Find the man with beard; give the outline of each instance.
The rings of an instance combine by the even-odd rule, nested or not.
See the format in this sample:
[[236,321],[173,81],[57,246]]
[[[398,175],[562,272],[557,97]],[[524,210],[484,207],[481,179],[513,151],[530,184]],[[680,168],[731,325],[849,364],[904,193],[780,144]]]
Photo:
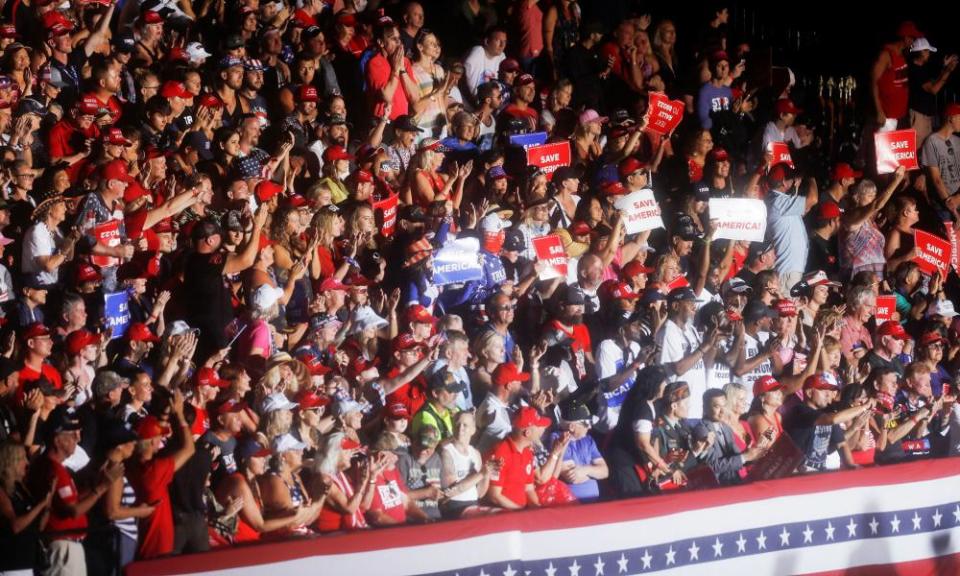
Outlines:
[[597,432],[606,433],[616,428],[621,407],[635,384],[637,372],[645,363],[647,355],[641,353],[641,348],[638,342],[641,336],[642,313],[624,311],[611,320],[617,326],[610,338],[601,341],[597,349],[596,375],[601,384],[598,396],[599,408],[599,418],[595,425]]
[[[349,140],[349,127],[345,117],[337,114],[330,114],[320,118],[317,125],[317,139],[310,144],[309,151],[314,153],[320,164],[323,165],[325,152],[329,147],[338,146],[346,151]],[[399,130],[396,126],[394,130]]]
[[542,339],[547,348],[559,345],[570,348],[571,355],[571,366],[578,382],[583,381],[595,363],[592,348],[590,333],[583,321],[585,309],[585,298],[583,292],[575,287],[569,287],[560,300],[559,310],[555,318],[547,323],[547,328]]
[[257,147],[262,130],[260,121],[255,114],[245,114],[239,117],[240,139],[240,153],[236,161],[236,165],[239,176],[245,179],[260,178],[265,164],[270,159],[270,155],[262,149]]
[[266,129],[269,125],[267,100],[260,94],[264,84],[264,74],[266,67],[260,60],[247,58],[243,63],[245,73],[239,101],[241,106],[246,113],[254,114],[260,122],[261,128]]
[[481,453],[485,453],[492,449],[497,443],[507,437],[511,431],[511,418],[515,408],[515,404],[523,388],[523,384],[531,379],[531,374],[523,372],[512,362],[505,362],[496,368],[491,377],[493,386],[479,406],[477,414],[477,428],[479,432],[477,448]]
[[244,69],[242,59],[226,56],[218,62],[219,76],[217,84],[216,94],[223,103],[224,109],[222,120],[223,126],[234,126],[238,125],[240,117],[243,113],[243,109],[240,103],[239,90],[243,87],[244,75]]
[[85,97],[92,97],[96,99],[101,112],[105,111],[109,114],[103,116],[98,116],[97,124],[102,128],[114,124],[118,121],[122,113],[122,106],[116,95],[120,89],[120,63],[111,58],[103,58],[94,63],[91,69],[91,75],[92,91],[86,94]]

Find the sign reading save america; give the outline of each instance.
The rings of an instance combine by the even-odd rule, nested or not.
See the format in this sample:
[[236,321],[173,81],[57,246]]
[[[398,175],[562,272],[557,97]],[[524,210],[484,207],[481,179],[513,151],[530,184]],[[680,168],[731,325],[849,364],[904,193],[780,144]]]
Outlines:
[[732,198],[719,199],[712,197],[709,201],[710,220],[715,221],[716,228],[714,238],[719,239],[741,240],[755,242],[763,241],[765,235],[767,216],[766,207],[763,201],[758,199]]
[[951,262],[951,246],[948,241],[921,230],[914,230],[914,238],[916,255],[913,260],[923,272],[930,274],[938,271],[942,278],[946,278]]
[[912,129],[885,132],[879,132],[874,135],[877,160],[877,174],[886,174],[895,172],[899,166],[903,166],[907,170],[915,170],[919,168],[917,154],[916,131]]
[[877,295],[876,300],[875,312],[874,314],[877,324],[890,320],[895,320],[894,315],[896,311],[896,297],[893,295]]
[[618,198],[614,205],[623,215],[626,234],[634,234],[645,231],[664,227],[659,206],[651,189],[643,189]]
[[559,277],[564,279],[568,273],[568,262],[566,253],[563,247],[561,239],[556,235],[549,235],[532,239],[532,244],[536,252],[537,259],[547,265],[539,276],[539,280],[546,280]]
[[527,160],[527,164],[531,166],[537,166],[543,169],[548,179],[552,179],[552,174],[558,167],[570,165],[571,159],[570,140],[563,140],[565,141],[535,146],[526,149]]
[[645,129],[661,135],[668,135],[672,133],[683,119],[684,103],[679,100],[670,100],[664,93],[658,92],[651,92],[649,95],[649,103],[646,118]]
[[784,163],[793,168],[794,164],[787,143],[778,141],[776,142],[770,142],[768,145],[768,151],[772,154],[771,166],[778,164]]

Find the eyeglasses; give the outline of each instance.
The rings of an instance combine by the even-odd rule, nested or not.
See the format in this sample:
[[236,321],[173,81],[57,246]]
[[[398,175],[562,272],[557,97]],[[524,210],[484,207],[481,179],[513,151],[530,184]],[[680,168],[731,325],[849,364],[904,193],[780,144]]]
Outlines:
[[501,311],[512,311],[517,309],[516,305],[501,305],[503,306],[498,306],[497,305],[496,310]]

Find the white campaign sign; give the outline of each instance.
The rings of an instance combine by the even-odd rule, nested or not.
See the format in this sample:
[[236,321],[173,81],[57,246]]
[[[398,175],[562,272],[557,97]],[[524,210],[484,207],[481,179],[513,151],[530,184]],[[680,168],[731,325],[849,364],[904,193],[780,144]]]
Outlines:
[[644,189],[621,197],[615,201],[614,206],[623,213],[625,229],[627,234],[634,234],[645,231],[664,227],[659,206],[651,189]]
[[709,218],[716,221],[715,239],[725,239],[758,242],[764,240],[767,217],[766,207],[763,201],[758,199],[729,198],[725,199],[709,199]]

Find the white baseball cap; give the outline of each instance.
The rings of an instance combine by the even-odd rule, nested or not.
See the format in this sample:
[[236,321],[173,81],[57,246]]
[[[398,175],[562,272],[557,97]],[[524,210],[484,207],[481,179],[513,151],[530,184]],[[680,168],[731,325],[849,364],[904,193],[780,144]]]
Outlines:
[[944,299],[937,301],[933,304],[929,306],[927,313],[927,317],[938,315],[942,316],[948,319],[952,318],[958,315],[956,311],[953,302],[950,300]]
[[274,439],[272,446],[274,453],[279,454],[287,451],[304,450],[307,446],[302,442],[288,432],[288,433],[283,434]]
[[202,62],[206,59],[212,56],[212,54],[206,51],[205,47],[199,42],[192,42],[186,46],[185,51],[190,61]]
[[298,404],[290,401],[283,393],[274,393],[267,396],[264,400],[262,406],[262,411],[264,414],[279,410],[291,410],[298,407]]
[[262,311],[269,309],[279,301],[283,294],[283,290],[278,287],[274,287],[264,283],[255,290],[252,299],[252,304],[255,309]]
[[910,52],[918,52],[924,50],[928,50],[932,53],[936,53],[937,49],[929,43],[929,41],[925,38],[921,37],[914,40],[910,48]]

